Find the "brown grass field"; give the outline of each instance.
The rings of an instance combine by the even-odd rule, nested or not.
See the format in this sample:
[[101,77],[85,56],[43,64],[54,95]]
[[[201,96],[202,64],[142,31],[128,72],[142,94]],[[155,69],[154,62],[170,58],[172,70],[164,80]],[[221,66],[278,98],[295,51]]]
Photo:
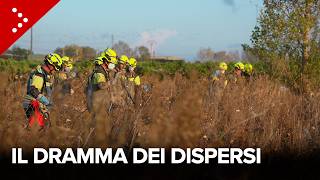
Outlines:
[[[297,94],[284,87],[279,83],[270,80],[266,77],[259,77],[254,81],[228,85],[224,91],[218,91],[214,89],[209,94],[209,80],[194,73],[190,79],[178,74],[172,77],[166,76],[161,80],[157,75],[142,77],[142,83],[152,85],[152,91],[142,93],[139,105],[127,112],[131,113],[123,123],[130,123],[119,125],[123,127],[131,126],[132,133],[130,139],[125,139],[125,135],[118,141],[129,142],[134,146],[145,147],[261,147],[264,154],[273,153],[297,153],[302,155],[320,149],[320,94],[315,93],[311,96]],[[28,149],[35,147],[86,147],[93,146],[100,147],[108,146],[108,144],[100,144],[95,142],[95,138],[105,139],[110,131],[110,127],[97,123],[98,128],[92,134],[89,127],[91,116],[86,109],[86,100],[84,90],[86,83],[86,75],[82,74],[79,78],[72,80],[72,86],[75,92],[72,96],[60,94],[59,86],[55,87],[54,100],[54,106],[51,112],[52,127],[45,132],[38,132],[37,127],[33,127],[30,132],[24,129],[25,117],[21,103],[26,90],[26,79],[15,80],[7,74],[2,73],[0,84],[0,150],[6,152],[12,147],[22,147]],[[105,117],[105,121],[110,123],[110,117]]]

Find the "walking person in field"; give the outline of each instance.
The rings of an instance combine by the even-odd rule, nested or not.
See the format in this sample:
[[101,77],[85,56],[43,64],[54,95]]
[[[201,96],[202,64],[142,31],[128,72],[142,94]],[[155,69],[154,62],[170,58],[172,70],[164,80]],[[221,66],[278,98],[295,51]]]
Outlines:
[[45,126],[50,126],[49,111],[49,106],[52,105],[50,99],[52,94],[53,76],[57,71],[61,70],[62,64],[62,59],[59,54],[52,53],[54,54],[48,54],[45,58],[43,64],[36,67],[36,69],[31,72],[28,79],[27,84],[27,94],[24,99],[23,103],[23,107],[25,111],[27,119],[28,119],[26,127],[28,128],[37,120],[41,130],[45,128]]
[[128,139],[127,145],[131,151],[131,149],[134,143],[136,135],[138,134],[138,122],[139,114],[141,113],[136,113],[140,110],[141,106],[141,96],[142,98],[141,83],[140,76],[136,73],[137,67],[137,61],[135,58],[131,57],[128,62],[127,64],[126,73],[126,80],[127,78],[126,84],[130,97],[127,98],[127,103],[129,107],[128,109],[130,116],[129,117],[127,135],[127,141]]
[[94,61],[95,65],[94,69],[92,73],[88,78],[87,93],[87,104],[88,110],[92,113],[92,117],[90,125],[90,132],[95,131],[95,140],[98,145],[107,145],[107,137],[106,135],[110,133],[111,125],[111,120],[109,116],[109,113],[112,108],[111,93],[111,88],[113,85],[114,79],[116,72],[117,56],[116,52],[112,49],[108,48],[98,57]]
[[211,76],[212,81],[210,82],[209,87],[209,97],[205,99],[207,106],[205,107],[213,111],[215,116],[218,116],[218,109],[222,99],[224,92],[225,89],[228,83],[227,73],[226,72],[228,68],[228,65],[224,62],[220,62],[218,67],[219,69],[213,72]]
[[210,79],[211,80],[209,83],[209,99],[207,100],[211,101],[210,99],[216,95],[214,94],[220,94],[220,93],[227,85],[228,81],[227,77],[226,72],[228,68],[228,65],[224,62],[220,62],[218,68],[220,69],[218,69],[211,74]]
[[219,83],[219,84],[222,88],[226,87],[226,86],[228,82],[226,75],[226,72],[228,68],[228,66],[225,62],[221,62],[220,64],[219,62],[219,69],[215,71],[212,75],[212,79],[215,84]]
[[126,76],[126,72],[127,64],[129,60],[126,55],[122,55],[119,59],[116,67],[117,71],[115,77],[114,82],[111,88],[111,99],[113,106],[111,113],[112,120],[112,124],[110,138],[110,143],[114,146],[121,146],[127,143],[127,136],[129,121],[131,113],[129,109],[132,103],[130,97],[132,96],[129,91]]

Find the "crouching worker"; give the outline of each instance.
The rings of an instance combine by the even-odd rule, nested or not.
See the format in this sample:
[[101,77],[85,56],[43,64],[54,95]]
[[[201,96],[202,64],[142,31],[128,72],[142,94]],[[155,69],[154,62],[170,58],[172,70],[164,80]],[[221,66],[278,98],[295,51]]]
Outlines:
[[55,72],[60,70],[62,65],[62,60],[59,54],[48,54],[45,58],[43,64],[36,67],[36,69],[32,71],[27,82],[27,94],[24,99],[23,103],[23,107],[25,111],[27,119],[27,123],[26,128],[29,129],[36,120],[40,127],[40,131],[50,126],[49,111],[49,107],[52,105],[50,101],[51,94],[52,92],[53,76]]

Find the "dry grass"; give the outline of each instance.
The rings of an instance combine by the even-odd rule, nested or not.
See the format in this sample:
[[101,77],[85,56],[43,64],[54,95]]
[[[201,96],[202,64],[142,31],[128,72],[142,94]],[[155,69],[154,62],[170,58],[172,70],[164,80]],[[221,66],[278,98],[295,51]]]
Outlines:
[[[265,153],[284,152],[292,152],[305,153],[320,147],[320,120],[319,116],[320,106],[320,96],[304,96],[295,94],[280,84],[263,77],[249,83],[230,84],[224,91],[215,91],[210,94],[208,90],[209,84],[207,80],[194,74],[188,79],[177,73],[174,77],[166,77],[161,80],[156,76],[144,77],[142,81],[153,86],[151,93],[142,93],[141,105],[130,114],[126,123],[131,122],[131,128],[136,126],[134,145],[144,147],[227,147],[261,147]],[[52,119],[53,127],[45,133],[38,133],[35,127],[30,131],[23,130],[23,126],[25,119],[21,104],[25,89],[25,80],[14,81],[4,75],[0,85],[0,134],[1,150],[6,150],[12,147],[23,147],[28,148],[37,147],[82,147],[86,144],[93,146],[102,146],[95,143],[94,136],[89,135],[89,125],[91,117],[85,106],[85,96],[83,88],[86,82],[84,77],[73,80],[72,84],[76,94],[70,96],[64,96],[58,93],[60,87],[56,88],[54,98],[55,106],[52,111]],[[96,136],[107,136],[106,132],[111,132],[105,129],[102,133],[97,132]]]

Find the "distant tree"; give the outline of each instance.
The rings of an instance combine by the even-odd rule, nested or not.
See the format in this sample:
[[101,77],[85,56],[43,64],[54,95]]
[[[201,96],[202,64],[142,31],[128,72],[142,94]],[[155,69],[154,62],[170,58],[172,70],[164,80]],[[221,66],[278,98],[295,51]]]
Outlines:
[[4,54],[12,54],[12,51],[9,49],[5,51]]
[[31,53],[31,51],[27,49],[21,48],[17,46],[15,46],[8,52],[12,54],[15,59],[20,60],[24,60],[28,58],[28,55],[32,54]]
[[228,52],[227,57],[228,55],[228,61],[239,61],[241,59],[239,51],[230,51],[232,52]]
[[143,46],[138,46],[140,47],[136,47],[134,51],[135,57],[136,57],[143,61],[150,60],[151,55],[149,49],[147,47]]
[[250,50],[250,46],[246,44],[242,44],[242,48],[243,50],[241,55],[241,59],[244,60],[251,62],[253,62],[259,60],[257,56],[253,53]]
[[213,60],[224,61],[229,59],[229,57],[227,57],[227,52],[225,51],[221,51],[214,53],[213,58]]
[[62,52],[65,52],[61,55],[63,55],[74,58],[77,57],[81,56],[81,48],[79,46],[75,45],[67,45],[69,46],[65,46],[63,49],[65,50]]
[[81,47],[77,45],[67,45],[66,47],[60,48],[61,47],[56,48],[54,52],[59,54],[62,56],[67,56],[71,57],[75,59],[92,59],[96,56],[96,52],[97,53],[95,49],[88,46]]
[[303,72],[304,64],[308,62],[312,51],[318,52],[318,48],[312,49],[312,44],[316,43],[319,44],[319,40],[315,35],[311,36],[316,30],[319,24],[320,10],[320,1],[316,0],[296,0],[292,1],[276,0],[264,0],[264,7],[261,11],[257,26],[255,27],[251,36],[251,42],[252,46],[244,45],[244,51],[250,51],[250,53],[255,55],[261,59],[267,61],[274,60],[289,59],[300,64],[301,66],[301,72]]
[[214,59],[214,54],[215,54],[211,48],[202,48],[198,51],[197,56],[198,60],[203,61],[209,61]]
[[88,59],[92,59],[95,58],[95,57],[97,53],[98,52],[94,49],[90,47],[86,46],[84,47],[82,47],[82,58],[88,60]]
[[63,48],[62,48],[59,47],[55,49],[54,53],[56,53],[60,55],[63,55],[64,53],[64,52]]
[[130,47],[127,43],[123,41],[120,41],[118,42],[111,47],[117,52],[118,56],[125,55],[129,56],[133,56],[134,54],[133,50]]

